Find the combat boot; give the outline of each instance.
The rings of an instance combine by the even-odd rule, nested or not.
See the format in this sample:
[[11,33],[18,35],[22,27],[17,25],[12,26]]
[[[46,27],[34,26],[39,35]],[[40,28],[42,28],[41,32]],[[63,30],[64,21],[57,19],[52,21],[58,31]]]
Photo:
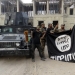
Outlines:
[[41,58],[42,61],[45,61],[45,58]]
[[35,62],[35,59],[32,59],[32,62]]

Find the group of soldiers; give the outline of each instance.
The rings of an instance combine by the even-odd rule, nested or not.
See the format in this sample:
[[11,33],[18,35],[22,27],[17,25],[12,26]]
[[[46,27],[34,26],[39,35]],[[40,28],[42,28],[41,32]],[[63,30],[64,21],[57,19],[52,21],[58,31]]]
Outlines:
[[40,28],[39,24],[36,28],[36,30],[32,31],[31,34],[31,41],[32,39],[31,48],[31,52],[32,62],[35,62],[35,49],[37,48],[39,52],[39,55],[42,61],[45,61],[46,57],[45,56],[44,50],[45,48],[46,38],[47,34],[46,36],[47,33],[52,33],[53,35],[53,33],[65,31],[65,24],[63,24],[61,25],[61,29],[58,29],[58,23],[54,28],[53,26],[50,22],[48,25],[48,26],[47,30],[44,23],[42,23]]

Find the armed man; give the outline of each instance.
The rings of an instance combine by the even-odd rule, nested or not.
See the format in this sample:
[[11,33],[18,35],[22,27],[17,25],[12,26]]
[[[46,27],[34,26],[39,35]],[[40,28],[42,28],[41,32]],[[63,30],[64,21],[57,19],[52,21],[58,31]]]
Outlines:
[[46,60],[44,52],[45,44],[46,40],[44,36],[45,36],[46,32],[46,28],[44,23],[41,24],[41,29],[40,30],[42,34],[41,36],[40,43],[41,41],[41,45],[43,52],[44,57]]
[[32,62],[35,62],[35,49],[37,48],[39,52],[39,54],[41,58],[41,60],[45,61],[42,48],[41,46],[40,39],[41,35],[40,28],[41,27],[37,26],[36,31],[35,29],[32,33],[32,47],[31,52],[32,58]]
[[54,30],[51,31],[51,33],[57,33],[65,31],[65,24],[61,24],[61,28],[59,30],[58,28],[58,24],[57,24],[54,29]]

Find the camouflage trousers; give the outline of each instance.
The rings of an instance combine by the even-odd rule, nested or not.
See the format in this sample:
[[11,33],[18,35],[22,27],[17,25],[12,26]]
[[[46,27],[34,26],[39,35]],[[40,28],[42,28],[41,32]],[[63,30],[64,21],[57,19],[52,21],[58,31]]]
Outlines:
[[43,51],[40,44],[32,44],[31,53],[32,59],[36,58],[35,57],[35,49],[37,48],[39,52],[39,55],[42,59],[44,57],[43,52]]
[[47,41],[43,40],[40,40],[42,49],[42,51],[45,58],[44,50],[45,48],[45,42]]

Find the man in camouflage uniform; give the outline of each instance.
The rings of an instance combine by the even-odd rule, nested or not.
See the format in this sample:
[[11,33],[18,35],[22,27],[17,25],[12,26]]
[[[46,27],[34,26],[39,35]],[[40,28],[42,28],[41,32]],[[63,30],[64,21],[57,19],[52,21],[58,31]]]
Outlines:
[[51,33],[56,33],[65,31],[65,24],[61,24],[61,29],[58,29],[58,25],[55,26],[54,30],[51,31]]
[[40,43],[41,41],[41,46],[43,51],[44,59],[45,57],[44,50],[45,46],[46,38],[45,40],[46,28],[44,23],[42,23],[41,26],[40,30],[42,34],[41,36]]
[[62,24],[61,27],[61,29],[59,29],[59,32],[61,32],[65,31],[65,24]]

